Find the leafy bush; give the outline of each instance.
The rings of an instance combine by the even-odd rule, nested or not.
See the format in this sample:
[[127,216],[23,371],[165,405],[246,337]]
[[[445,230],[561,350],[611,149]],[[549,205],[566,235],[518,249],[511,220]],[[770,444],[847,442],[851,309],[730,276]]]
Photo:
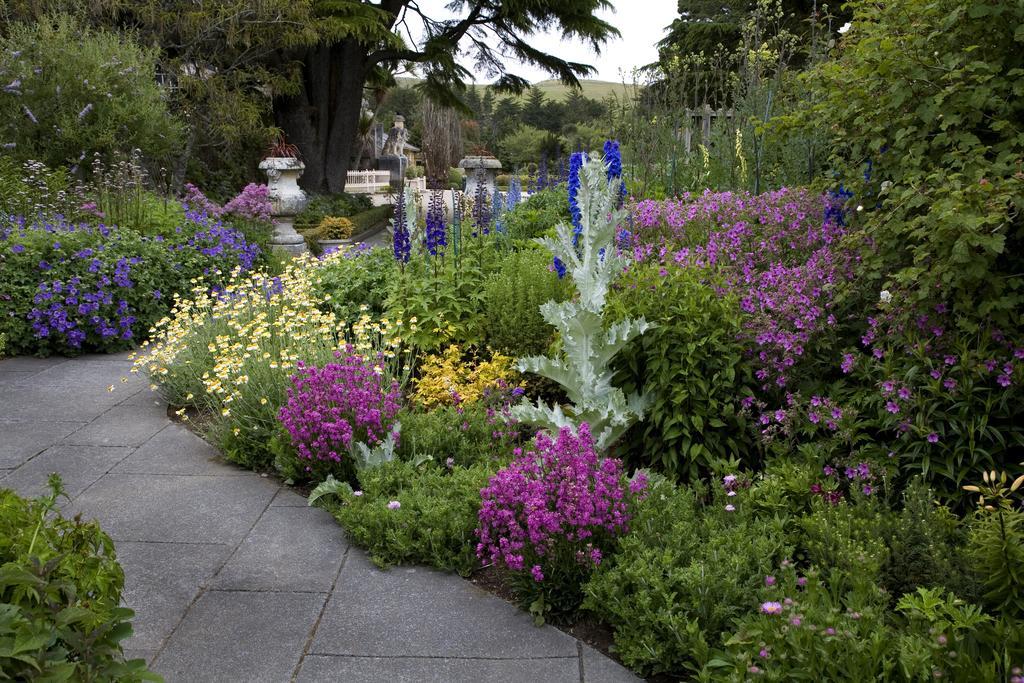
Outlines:
[[[850,31],[839,41],[833,58],[804,75],[816,105],[799,118],[810,127],[832,133],[832,164],[864,210],[863,226],[871,248],[866,254],[865,271],[883,274],[885,289],[908,291],[915,302],[926,303],[940,290],[965,331],[986,318],[1007,329],[1019,324],[1024,216],[1024,180],[1018,162],[1024,151],[1018,123],[1024,116],[1021,77],[1024,72],[1024,8],[1018,3],[980,3],[967,0],[906,0],[882,4],[856,0],[845,7],[853,14]],[[907,321],[921,312],[911,305]]]
[[495,246],[499,236],[493,234],[464,239],[458,258],[442,259],[438,257],[416,258],[406,262],[390,288],[386,308],[387,318],[418,323],[417,330],[407,335],[407,339],[418,349],[426,352],[435,351],[451,343],[481,346],[484,339],[483,283],[488,275],[494,271],[503,255]]
[[353,233],[353,224],[351,220],[341,217],[328,216],[321,220],[316,230],[317,239],[326,240],[336,240],[347,239],[351,237]]
[[650,400],[644,421],[633,428],[629,460],[641,466],[650,466],[672,477],[696,478],[722,462],[749,455],[753,449],[742,404],[755,384],[750,365],[745,363],[738,303],[734,297],[718,293],[707,271],[695,268],[667,271],[656,263],[637,265],[620,281],[609,305],[613,319],[637,315],[653,323],[655,327],[628,344],[621,353],[619,383],[626,390],[646,393]]
[[393,213],[393,207],[386,205],[385,206],[373,207],[363,211],[353,214],[349,218],[353,224],[353,234],[359,234],[377,228],[386,223]]
[[326,312],[333,312],[337,320],[350,326],[365,313],[373,317],[383,314],[391,280],[398,271],[391,251],[382,248],[346,250],[340,257],[332,259],[319,268],[318,295]]
[[478,463],[503,462],[524,440],[524,431],[511,416],[509,407],[517,394],[507,391],[485,392],[482,401],[456,406],[443,406],[427,412],[404,410],[397,416],[402,425],[402,436],[398,452],[403,459],[411,461],[429,457],[439,462],[468,467]]
[[4,75],[3,96],[0,100],[0,141],[7,153],[19,159],[40,161],[52,167],[77,166],[97,153],[103,156],[139,149],[149,158],[167,158],[175,149],[183,127],[168,112],[167,101],[156,79],[157,51],[136,45],[128,33],[112,33],[85,28],[68,16],[57,16],[30,23],[9,23],[0,42],[0,70]]
[[0,330],[7,332],[12,350],[44,354],[79,352],[83,350],[115,350],[133,346],[167,310],[175,294],[189,289],[191,279],[208,272],[211,283],[237,266],[244,271],[253,266],[259,251],[237,232],[205,217],[189,214],[169,236],[144,237],[132,230],[84,223],[76,225],[61,220],[29,223],[15,219],[0,228],[0,261],[6,277],[6,290],[0,297]]
[[[429,409],[439,406],[471,404],[483,399],[488,392],[503,392],[510,389],[515,377],[510,358],[496,352],[488,359],[474,357],[467,359],[457,345],[451,345],[440,355],[428,355],[421,361],[411,399],[420,406]],[[522,395],[521,390],[514,395]]]
[[385,440],[389,433],[397,437],[394,420],[399,408],[400,393],[398,383],[384,379],[380,360],[357,355],[351,346],[342,351],[334,351],[335,361],[321,367],[307,366],[301,361],[297,363],[287,391],[288,399],[277,415],[289,434],[297,458],[296,462],[280,458],[275,461],[278,470],[291,479],[323,480],[327,474],[336,474],[346,481],[354,476],[356,444],[362,443],[371,448]]
[[330,509],[353,541],[368,551],[372,560],[381,567],[397,564],[422,564],[467,575],[476,567],[474,530],[476,526],[480,491],[493,471],[484,464],[468,467],[447,467],[429,463],[420,467],[405,461],[395,461],[359,472],[360,491],[342,495],[340,502],[331,504]]
[[646,498],[639,505],[629,533],[620,539],[618,551],[597,569],[586,586],[584,608],[593,612],[614,629],[615,649],[626,665],[643,674],[665,673],[676,676],[691,676],[710,660],[714,649],[725,644],[724,631],[751,607],[751,599],[779,561],[791,552],[785,536],[785,517],[758,515],[741,490],[738,496],[726,496],[724,488],[715,492],[712,503],[704,505],[707,492],[701,488],[677,488],[666,480],[653,484]]
[[116,559],[113,542],[95,523],[63,518],[54,508],[63,490],[59,477],[52,475],[50,496],[30,501],[20,498],[11,490],[0,490],[0,670],[5,678],[19,680],[132,681],[163,680],[147,671],[144,659],[125,661],[121,642],[132,634],[132,611],[119,606],[125,577]]
[[485,318],[484,327],[488,346],[515,357],[540,354],[547,350],[554,336],[553,331],[540,313],[540,306],[550,300],[561,302],[569,297],[571,289],[565,281],[556,277],[551,266],[550,255],[543,250],[526,249],[509,255],[496,272],[485,280],[483,305]]
[[790,562],[773,574],[774,581],[760,590],[760,606],[737,621],[735,633],[727,639],[728,656],[711,661],[704,672],[714,680],[733,680],[753,674],[766,680],[781,681],[805,676],[810,680],[899,680],[916,681],[949,676],[953,680],[997,681],[996,662],[979,653],[978,640],[990,619],[977,608],[943,592],[923,589],[903,597],[897,605],[898,615],[887,611],[888,596],[867,582],[848,594],[832,591],[813,571],[802,576]]
[[547,618],[562,619],[573,614],[583,599],[582,586],[588,576],[613,549],[616,539],[627,531],[632,514],[632,498],[643,491],[647,481],[641,476],[630,482],[627,493],[619,460],[599,457],[588,427],[584,422],[575,434],[571,427],[561,429],[554,440],[542,431],[536,436],[535,449],[520,454],[511,464],[497,473],[481,491],[477,554],[484,562],[508,569],[523,601],[540,624]]
[[505,217],[505,225],[509,235],[514,239],[530,239],[539,237],[558,224],[566,222],[570,220],[569,208],[563,188],[552,188],[535,192],[528,199],[513,210],[507,213]]
[[319,225],[324,218],[330,216],[349,217],[372,209],[371,202],[368,196],[343,193],[337,194],[316,194],[311,196],[305,209],[295,217],[295,226],[300,229],[312,229]]
[[997,330],[983,329],[973,333],[959,332],[943,303],[918,316],[915,325],[906,325],[897,306],[884,304],[870,319],[862,341],[871,354],[850,352],[847,368],[859,385],[851,400],[871,422],[878,450],[893,453],[905,471],[923,474],[934,487],[951,497],[957,498],[964,483],[978,478],[981,473],[1020,460],[1024,452],[1024,369],[1024,349]]
[[85,200],[85,189],[80,183],[74,182],[73,177],[64,167],[50,168],[38,161],[19,162],[14,156],[0,155],[0,218],[7,216],[64,216],[69,222],[83,218],[81,208]]

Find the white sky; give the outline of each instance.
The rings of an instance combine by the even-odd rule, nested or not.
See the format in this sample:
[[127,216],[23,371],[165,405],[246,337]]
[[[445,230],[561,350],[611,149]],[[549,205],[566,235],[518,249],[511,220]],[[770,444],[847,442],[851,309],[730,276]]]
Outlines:
[[[561,58],[594,66],[597,71],[591,78],[610,81],[632,80],[631,69],[656,61],[657,57],[656,43],[665,35],[667,27],[678,15],[677,0],[612,0],[616,10],[599,12],[599,16],[618,28],[622,37],[606,43],[599,56],[579,41],[563,41],[558,31],[540,34],[529,40],[531,44]],[[552,78],[545,71],[515,63],[509,70],[534,82]],[[449,0],[420,0],[419,4],[424,13],[439,16],[445,15],[444,7]],[[413,18],[409,22],[415,38],[420,38],[421,27],[413,25]],[[480,74],[480,83],[489,80]]]

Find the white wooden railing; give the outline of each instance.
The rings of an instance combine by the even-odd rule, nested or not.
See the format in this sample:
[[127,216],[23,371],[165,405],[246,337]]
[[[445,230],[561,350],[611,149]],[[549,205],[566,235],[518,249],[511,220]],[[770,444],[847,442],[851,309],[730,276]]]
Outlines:
[[[370,194],[387,193],[390,189],[390,172],[386,170],[366,170],[364,171],[348,171],[345,192],[357,194]],[[426,177],[420,177],[406,180],[405,185],[414,191],[426,191]]]
[[365,171],[348,171],[346,184],[345,188],[346,192],[357,194],[370,194],[386,192],[390,189],[390,172],[386,170],[367,170]]

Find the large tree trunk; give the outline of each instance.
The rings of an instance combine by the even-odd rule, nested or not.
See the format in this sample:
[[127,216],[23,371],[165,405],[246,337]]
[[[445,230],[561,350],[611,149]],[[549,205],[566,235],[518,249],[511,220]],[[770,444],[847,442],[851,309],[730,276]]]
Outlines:
[[295,95],[276,99],[274,108],[276,120],[290,142],[300,149],[306,168],[300,183],[309,192],[343,192],[358,129],[364,83],[367,75],[367,47],[355,41],[344,41],[334,45],[323,45],[306,51],[303,56],[302,89]]

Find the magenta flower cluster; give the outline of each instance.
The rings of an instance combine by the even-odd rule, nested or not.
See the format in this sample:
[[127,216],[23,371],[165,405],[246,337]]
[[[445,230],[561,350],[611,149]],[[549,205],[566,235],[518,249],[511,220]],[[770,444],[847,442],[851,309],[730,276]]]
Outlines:
[[250,220],[268,221],[271,219],[272,207],[270,199],[268,186],[261,184],[250,183],[244,187],[240,193],[223,206],[224,213]]
[[286,404],[279,410],[278,418],[288,432],[300,460],[341,463],[358,441],[373,446],[384,439],[393,428],[395,417],[399,409],[400,393],[397,383],[388,384],[369,361],[347,349],[345,353],[334,352],[339,362],[326,364],[323,368],[297,363],[297,373],[292,376]]
[[816,335],[835,324],[832,295],[836,284],[852,277],[857,255],[838,246],[847,229],[827,213],[829,199],[804,190],[783,189],[756,196],[743,193],[706,193],[667,201],[642,200],[635,205],[633,257],[640,261],[656,258],[666,266],[712,268],[724,276],[724,292],[738,296],[744,314],[744,334],[761,388],[786,387],[792,370]]
[[247,220],[270,221],[272,212],[272,206],[269,195],[269,189],[266,185],[251,183],[245,186],[241,192],[229,201],[222,207],[211,200],[196,186],[187,182],[184,187],[185,193],[182,202],[187,210],[198,213],[203,213],[211,217],[234,216]]
[[624,482],[621,462],[614,458],[603,458],[598,455],[588,426],[583,423],[575,434],[571,428],[563,428],[555,438],[542,432],[537,435],[534,448],[524,453],[519,449],[515,461],[494,475],[481,493],[482,501],[479,516],[477,555],[481,560],[516,571],[529,571],[534,581],[543,581],[548,563],[558,557],[571,557],[583,567],[598,566],[610,541],[628,530],[631,498],[646,489],[646,479],[639,475],[627,486]]

